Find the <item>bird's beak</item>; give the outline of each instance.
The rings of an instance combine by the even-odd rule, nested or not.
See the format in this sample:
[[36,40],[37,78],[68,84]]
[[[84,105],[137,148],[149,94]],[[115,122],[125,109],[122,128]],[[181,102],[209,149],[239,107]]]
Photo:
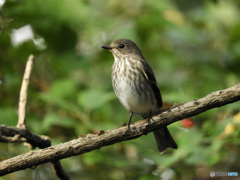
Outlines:
[[101,47],[108,50],[111,50],[113,48],[109,46],[111,45],[105,45]]

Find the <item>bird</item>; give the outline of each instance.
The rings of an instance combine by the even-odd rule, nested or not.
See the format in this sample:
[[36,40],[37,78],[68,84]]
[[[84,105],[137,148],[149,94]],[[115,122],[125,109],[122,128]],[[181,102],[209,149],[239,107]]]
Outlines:
[[[102,48],[109,50],[113,54],[114,62],[111,69],[111,73],[112,85],[115,93],[120,102],[130,114],[130,117],[127,125],[130,131],[130,126],[133,114],[136,114],[148,119],[149,120],[155,115],[159,113],[162,106],[162,99],[160,91],[157,85],[156,79],[152,69],[143,56],[141,51],[136,44],[132,41],[128,39],[118,39],[107,45],[103,45]],[[178,147],[166,126],[165,126],[153,131],[154,136],[156,141],[159,152],[162,153],[169,147],[170,148],[177,149]]]

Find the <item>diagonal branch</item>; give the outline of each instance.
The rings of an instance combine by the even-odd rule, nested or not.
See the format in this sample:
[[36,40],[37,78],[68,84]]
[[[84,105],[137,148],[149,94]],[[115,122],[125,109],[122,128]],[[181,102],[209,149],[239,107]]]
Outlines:
[[234,86],[223,90],[214,92],[200,99],[191,101],[184,104],[170,109],[154,117],[154,122],[148,124],[146,120],[142,120],[130,126],[133,131],[129,132],[126,126],[100,133],[99,135],[90,134],[85,137],[72,140],[68,142],[57,145],[43,149],[38,150],[29,152],[12,158],[1,162],[0,165],[0,175],[4,175],[13,172],[24,169],[34,167],[43,163],[56,161],[61,159],[85,153],[105,146],[124,141],[128,140],[135,139],[152,131],[161,127],[175,122],[185,118],[193,116],[214,108],[223,106],[240,100],[240,83]]

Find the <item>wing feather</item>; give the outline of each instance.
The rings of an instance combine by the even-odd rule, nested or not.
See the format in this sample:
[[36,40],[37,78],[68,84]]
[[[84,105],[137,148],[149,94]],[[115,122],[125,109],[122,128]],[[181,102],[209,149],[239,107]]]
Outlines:
[[162,105],[162,100],[160,91],[157,85],[156,79],[152,70],[152,69],[148,63],[144,60],[142,61],[141,61],[143,65],[141,71],[142,69],[142,72],[144,76],[148,81],[153,91],[159,107],[159,109]]

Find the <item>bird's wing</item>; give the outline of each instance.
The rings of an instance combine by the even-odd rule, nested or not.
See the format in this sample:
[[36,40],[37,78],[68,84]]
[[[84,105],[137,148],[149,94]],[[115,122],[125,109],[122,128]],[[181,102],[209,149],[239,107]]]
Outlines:
[[157,100],[159,108],[162,106],[162,100],[160,91],[157,85],[156,79],[153,72],[151,67],[150,66],[146,61],[142,61],[143,65],[141,71],[142,69],[142,73],[144,76],[148,81],[150,85],[154,92],[155,97]]

